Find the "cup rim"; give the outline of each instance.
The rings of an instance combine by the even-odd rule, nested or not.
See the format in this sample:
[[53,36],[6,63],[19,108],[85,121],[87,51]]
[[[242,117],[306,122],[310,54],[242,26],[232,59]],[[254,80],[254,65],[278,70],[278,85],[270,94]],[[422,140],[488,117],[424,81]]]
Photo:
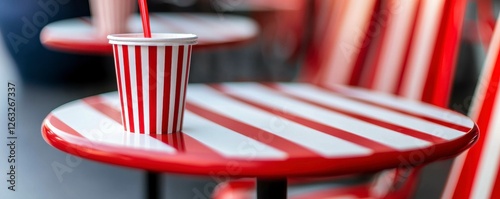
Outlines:
[[174,45],[192,45],[196,44],[198,39],[197,35],[189,33],[152,33],[150,38],[145,38],[143,33],[124,33],[120,34],[111,34],[107,36],[110,44],[127,45],[155,46]]

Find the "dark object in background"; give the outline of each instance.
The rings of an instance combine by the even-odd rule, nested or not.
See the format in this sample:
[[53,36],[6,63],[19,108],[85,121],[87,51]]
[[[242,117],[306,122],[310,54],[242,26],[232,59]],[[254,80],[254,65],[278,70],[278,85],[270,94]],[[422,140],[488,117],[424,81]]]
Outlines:
[[40,42],[39,38],[41,29],[50,22],[80,16],[89,16],[89,8],[88,1],[83,0],[0,0],[0,28],[5,45],[13,59],[23,81],[33,83],[40,83],[52,85],[58,84],[77,83],[87,83],[101,81],[107,77],[107,73],[104,67],[109,67],[103,65],[103,57],[71,54],[46,49]]

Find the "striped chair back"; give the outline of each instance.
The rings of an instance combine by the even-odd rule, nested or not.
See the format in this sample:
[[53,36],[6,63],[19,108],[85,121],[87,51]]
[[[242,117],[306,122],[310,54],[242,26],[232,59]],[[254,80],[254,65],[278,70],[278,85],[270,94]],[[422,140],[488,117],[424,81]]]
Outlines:
[[476,144],[466,152],[455,159],[442,198],[472,198],[476,199],[489,198],[500,198],[500,173],[498,172],[500,168],[500,117],[499,102],[500,98],[498,90],[500,80],[500,20],[497,20],[488,50],[484,67],[474,95],[473,103],[469,113],[470,117],[475,120],[481,132],[480,136]]
[[[331,14],[328,21],[319,16],[317,20],[316,34],[326,32],[318,43],[313,55],[306,61],[304,80],[323,86],[334,84],[346,84],[394,94],[412,99],[426,102],[446,108],[449,100],[462,27],[462,23],[465,13],[467,0],[447,0],[443,1],[427,0],[387,0],[363,2],[348,0],[335,3],[328,1],[319,1],[317,8],[333,10],[341,14]],[[413,192],[419,172],[419,168],[413,170],[397,169],[385,171],[369,184],[355,189],[363,193],[371,193],[378,188],[376,198],[394,198],[405,197]],[[330,193],[348,193],[350,189],[333,191]],[[364,30],[365,34],[361,37],[356,33]]]
[[364,1],[342,0],[330,1],[318,0],[315,5],[315,16],[311,47],[306,57],[304,66],[300,76],[300,80],[324,86],[335,84],[344,84],[365,87],[371,89],[395,94],[441,106],[446,106],[449,98],[459,40],[465,8],[466,0],[455,1],[413,0],[380,0]]
[[321,85],[336,84],[356,85],[361,73],[363,54],[367,49],[364,41],[371,21],[372,15],[376,8],[378,0],[368,1],[336,0],[334,1],[314,1],[313,10],[313,27],[309,48],[306,56],[304,65],[300,71],[299,80]]
[[[444,107],[447,105],[454,73],[455,62],[466,4],[466,0],[369,0],[316,0],[314,4],[314,23],[311,42],[298,80],[325,87],[337,84],[357,86],[394,94]],[[333,198],[343,196],[382,198],[403,198],[408,196],[415,187],[418,170],[393,169],[385,171],[372,181],[366,184],[343,187],[333,187],[325,186],[321,189],[303,194],[299,197],[290,196],[290,198]],[[251,192],[247,189],[252,189],[255,184],[247,181],[241,182],[225,183],[218,191],[215,198],[225,198],[226,194],[244,195]],[[316,179],[299,180],[293,182],[309,182]]]

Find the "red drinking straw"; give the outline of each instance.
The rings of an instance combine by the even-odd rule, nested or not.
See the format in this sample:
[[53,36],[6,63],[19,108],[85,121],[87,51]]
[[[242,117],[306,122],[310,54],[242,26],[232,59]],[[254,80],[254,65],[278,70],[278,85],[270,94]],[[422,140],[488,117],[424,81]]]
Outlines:
[[144,35],[145,38],[151,38],[151,34],[149,16],[148,9],[146,0],[138,0],[142,22]]

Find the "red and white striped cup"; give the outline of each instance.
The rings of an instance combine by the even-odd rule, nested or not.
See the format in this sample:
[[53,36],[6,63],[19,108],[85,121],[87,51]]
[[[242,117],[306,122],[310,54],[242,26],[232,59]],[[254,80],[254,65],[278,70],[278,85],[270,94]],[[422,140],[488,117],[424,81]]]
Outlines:
[[90,7],[91,11],[92,23],[96,31],[96,34],[103,39],[105,39],[107,35],[112,34],[124,33],[127,32],[128,19],[133,13],[136,9],[137,4],[137,0],[89,0]]
[[151,38],[144,38],[142,34],[116,34],[107,36],[109,43],[113,45],[116,72],[117,78],[118,90],[121,102],[122,114],[122,121],[125,131],[147,134],[164,134],[177,132],[181,131],[187,85],[189,75],[190,61],[192,46],[197,43],[197,36],[193,34],[175,34],[165,33],[157,34],[153,33]]

